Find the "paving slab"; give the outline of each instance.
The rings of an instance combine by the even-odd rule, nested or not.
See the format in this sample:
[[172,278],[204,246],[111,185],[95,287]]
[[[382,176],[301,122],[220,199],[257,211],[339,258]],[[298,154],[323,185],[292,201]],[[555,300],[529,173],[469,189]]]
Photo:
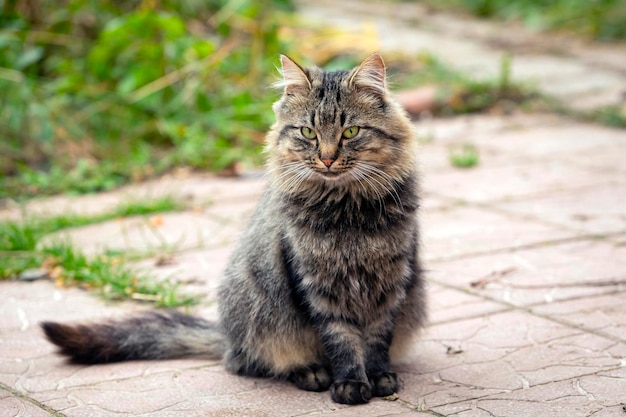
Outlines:
[[429,267],[429,278],[435,282],[480,295],[512,305],[521,306],[540,305],[557,301],[623,292],[626,288],[623,277],[626,270],[626,246],[615,246],[612,242],[584,239],[558,243],[551,243],[534,247],[432,263]]
[[[429,53],[448,64],[477,79],[496,79],[500,77],[501,61],[504,56],[510,56],[510,79],[533,84],[542,91],[560,99],[575,109],[586,110],[608,105],[623,106],[626,87],[626,64],[616,56],[626,56],[626,45],[616,43],[610,47],[599,42],[591,43],[564,36],[540,36],[514,22],[498,23],[482,21],[448,13],[438,12],[417,2],[383,2],[348,0],[339,3],[331,0],[298,0],[296,3],[305,23],[319,27],[333,27],[354,33],[353,37],[346,37],[343,48],[357,51],[362,54],[371,53],[373,47],[386,52],[400,51],[408,54]],[[354,37],[358,37],[362,43],[354,45]]]
[[48,410],[44,409],[38,404],[34,404],[30,401],[21,397],[12,395],[4,391],[0,391],[0,417],[14,417],[18,416],[39,417],[48,417],[52,415]]
[[591,234],[601,235],[615,233],[624,233],[626,229],[626,183],[621,182],[617,184],[598,184],[597,186],[583,189],[558,192],[535,199],[500,204],[498,207],[507,212],[542,220],[555,225],[560,225]]
[[[430,323],[397,367],[403,385],[396,402],[377,399],[364,406],[350,407],[334,404],[327,393],[305,393],[286,382],[229,375],[219,361],[200,358],[87,366],[67,363],[44,338],[37,324],[43,320],[75,321],[122,317],[151,307],[137,302],[106,302],[84,289],[59,287],[46,279],[33,282],[0,281],[0,416],[30,415],[37,416],[283,416],[323,415],[338,416],[563,416],[576,417],[621,415],[626,400],[626,312],[625,308],[626,232],[623,221],[625,187],[619,158],[606,158],[604,165],[596,156],[622,152],[624,142],[615,130],[583,125],[571,126],[567,119],[542,116],[517,115],[510,117],[483,116],[429,122],[431,139],[421,145],[424,197],[421,219],[423,226],[423,252],[427,269]],[[145,252],[146,258],[133,264],[158,278],[180,284],[181,291],[203,297],[198,305],[183,310],[217,320],[216,290],[223,270],[238,234],[244,229],[267,182],[261,174],[233,180],[203,175],[157,180],[144,186],[169,193],[164,183],[170,181],[174,195],[192,202],[189,209],[178,213],[123,219],[71,230],[68,236],[84,250],[96,253],[106,247]],[[112,208],[132,194],[139,196],[142,184],[102,196],[107,203],[99,206],[97,195],[34,201],[28,207],[41,213],[69,210],[93,212]],[[480,147],[484,165],[467,171],[452,167],[446,159],[447,147],[464,134]],[[2,213],[3,218],[19,218],[20,207],[7,207]]]
[[545,315],[576,327],[611,336],[616,340],[626,342],[626,288],[626,279],[621,276],[606,281],[607,286],[621,281],[624,291],[617,291],[613,293],[567,301],[536,306],[531,310],[535,313]]
[[121,204],[131,202],[168,197],[180,200],[199,210],[208,207],[216,201],[226,204],[234,202],[245,202],[251,197],[258,197],[262,194],[266,180],[264,173],[256,171],[249,172],[237,178],[226,178],[208,174],[194,174],[184,171],[178,174],[169,174],[159,178],[141,183],[128,185],[114,191],[80,196],[56,196],[45,198],[36,198],[21,205],[14,203],[8,202],[6,207],[0,207],[0,219],[15,220],[20,219],[24,213],[31,216],[49,216],[70,214],[93,215],[109,212]]

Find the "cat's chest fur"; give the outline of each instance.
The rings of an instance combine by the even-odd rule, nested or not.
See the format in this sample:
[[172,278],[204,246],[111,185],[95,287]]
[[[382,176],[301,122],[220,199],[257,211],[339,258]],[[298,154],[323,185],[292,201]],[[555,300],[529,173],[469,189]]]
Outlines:
[[411,253],[414,249],[416,220],[415,215],[416,207],[409,203],[406,207],[398,199],[401,194],[404,201],[414,201],[411,181],[406,181],[396,194],[380,201],[338,191],[318,194],[316,199],[309,196],[288,199],[280,205],[284,237],[283,245],[289,264],[290,278],[298,302],[312,314],[339,316],[358,321],[370,321],[387,310],[396,308],[405,296],[411,273]]

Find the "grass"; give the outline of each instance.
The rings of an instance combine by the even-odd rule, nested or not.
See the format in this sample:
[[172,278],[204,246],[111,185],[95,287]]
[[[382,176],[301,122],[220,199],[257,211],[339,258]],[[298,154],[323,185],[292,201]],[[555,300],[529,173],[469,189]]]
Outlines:
[[449,159],[452,166],[459,168],[471,168],[477,166],[479,162],[479,153],[477,148],[473,145],[467,143],[456,147],[451,148],[449,152]]
[[152,302],[158,306],[171,307],[194,304],[195,300],[191,297],[178,295],[177,285],[166,282],[155,281],[152,277],[126,265],[127,257],[122,253],[105,253],[90,257],[86,256],[81,250],[64,241],[54,241],[44,245],[40,244],[45,235],[65,229],[93,224],[116,218],[138,215],[145,215],[181,209],[183,207],[169,196],[154,200],[121,204],[111,211],[93,216],[81,215],[65,215],[42,218],[31,218],[27,216],[20,222],[10,221],[0,222],[0,279],[11,279],[30,269],[43,269],[60,286],[77,286],[97,292],[106,299],[133,299]]
[[476,16],[484,18],[490,18],[508,21],[521,21],[525,26],[538,30],[556,30],[565,31],[589,38],[608,41],[621,41],[626,40],[626,3],[622,0],[482,0],[420,0],[436,8],[454,9],[467,11]]
[[439,91],[435,106],[430,112],[437,116],[451,116],[461,114],[484,112],[496,112],[505,113],[521,107],[531,107],[543,101],[542,97],[532,86],[511,81],[511,68],[512,56],[504,55],[500,62],[499,75],[495,79],[477,80],[447,66],[432,55],[423,53],[412,59],[403,58],[396,61],[392,61],[390,67],[391,78],[396,88],[408,88],[424,85],[436,85]]
[[610,105],[586,111],[572,109],[565,103],[541,93],[530,84],[511,81],[511,66],[513,57],[507,54],[503,56],[500,62],[499,75],[494,79],[476,80],[447,66],[430,54],[419,54],[415,60],[404,57],[394,59],[390,63],[391,78],[395,89],[409,88],[425,85],[435,85],[439,90],[435,106],[430,111],[433,115],[442,117],[471,113],[491,113],[506,114],[517,110],[547,112],[564,115],[576,119],[618,128],[626,128],[626,107],[618,105]]
[[154,177],[179,167],[218,171],[227,170],[240,163],[251,164],[258,162],[262,139],[272,120],[271,105],[277,93],[266,87],[274,80],[277,56],[286,49],[278,34],[280,11],[290,8],[288,0],[191,1],[179,2],[170,0],[115,2],[33,0],[29,6],[22,6],[21,2],[7,1],[0,9],[0,187],[0,198],[20,198],[61,193],[86,193],[112,189],[126,183]]

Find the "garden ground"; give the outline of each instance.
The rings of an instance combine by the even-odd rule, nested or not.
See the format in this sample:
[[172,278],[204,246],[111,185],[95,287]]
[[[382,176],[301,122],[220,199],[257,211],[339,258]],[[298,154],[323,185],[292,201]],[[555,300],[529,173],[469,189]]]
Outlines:
[[[0,416],[226,416],[375,415],[474,416],[626,416],[626,163],[626,132],[558,116],[515,113],[508,115],[479,115],[418,122],[423,198],[421,215],[423,250],[430,295],[430,323],[417,340],[409,360],[396,366],[403,384],[397,397],[372,400],[369,404],[351,408],[333,403],[328,394],[303,392],[286,382],[231,376],[218,361],[192,359],[85,366],[68,364],[43,337],[37,323],[43,320],[70,321],[118,316],[149,308],[137,302],[107,303],[81,288],[61,288],[50,280],[0,282]],[[189,209],[165,214],[124,218],[58,232],[88,254],[107,249],[153,253],[137,265],[164,279],[179,282],[182,291],[203,297],[190,312],[216,318],[215,290],[236,236],[243,230],[267,181],[261,172],[230,179],[181,172],[151,182],[129,186],[115,192],[79,197],[55,197],[31,201],[25,209],[30,213],[102,213],[134,198],[168,196],[185,201]],[[449,162],[450,148],[469,142],[479,151],[480,163],[469,169],[455,168]],[[584,68],[603,69],[617,78],[617,93],[624,85],[624,73],[571,55],[568,59]],[[0,212],[2,219],[19,218],[22,207],[9,207]]]

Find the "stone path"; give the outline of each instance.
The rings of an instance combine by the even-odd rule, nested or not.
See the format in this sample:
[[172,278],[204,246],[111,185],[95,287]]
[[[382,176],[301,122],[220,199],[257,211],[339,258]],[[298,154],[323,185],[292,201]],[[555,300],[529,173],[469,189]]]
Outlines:
[[[50,282],[0,282],[0,416],[115,416],[119,415],[170,416],[242,415],[261,416],[333,415],[528,416],[621,416],[626,402],[626,174],[621,158],[626,152],[626,136],[620,131],[549,116],[518,115],[509,117],[475,116],[419,124],[420,137],[431,139],[421,147],[424,198],[422,214],[424,251],[428,269],[431,318],[429,326],[415,345],[411,361],[398,367],[404,385],[396,402],[377,399],[357,409],[332,404],[327,393],[306,393],[284,382],[238,377],[227,374],[218,362],[197,359],[82,366],[67,364],[42,337],[36,323],[47,318],[65,321],[116,316],[147,307],[134,303],[108,304],[81,289],[59,289]],[[141,195],[169,194],[192,201],[196,209],[163,215],[154,235],[145,218],[131,218],[73,230],[67,235],[84,250],[95,252],[107,248],[153,250],[155,257],[139,263],[161,276],[185,283],[186,292],[205,295],[204,301],[193,312],[215,318],[215,288],[236,235],[242,230],[266,182],[261,175],[250,175],[241,179],[222,179],[206,176],[167,178],[105,195],[54,199],[31,204],[31,211],[73,210],[91,213]],[[481,165],[472,169],[452,168],[447,159],[447,147],[460,140],[473,142],[480,149]],[[157,266],[156,257],[163,252],[171,254],[174,264]],[[1,214],[3,218],[15,215],[10,209]]]
[[348,44],[334,46],[344,48],[355,49],[362,54],[371,53],[373,48],[384,51],[399,50],[408,53],[428,52],[452,66],[479,79],[493,79],[499,77],[501,58],[509,53],[513,58],[511,64],[511,78],[537,86],[540,90],[561,100],[573,109],[586,110],[609,105],[626,105],[626,44],[611,44],[593,43],[562,34],[548,36],[530,31],[514,23],[498,23],[493,21],[472,19],[434,11],[417,2],[356,0],[297,0],[305,24],[333,26],[357,34],[352,38],[347,38]]
[[[396,367],[404,384],[396,401],[377,399],[366,405],[350,408],[333,403],[327,393],[306,393],[285,382],[231,376],[218,361],[195,359],[82,366],[67,364],[43,338],[37,324],[41,320],[69,321],[117,316],[148,308],[138,303],[106,303],[92,294],[76,288],[58,288],[51,282],[0,282],[0,416],[296,416],[326,414],[333,416],[405,416],[522,417],[527,416],[610,417],[626,415],[626,172],[626,132],[548,115],[489,116],[485,115],[424,122],[417,125],[423,144],[420,150],[424,195],[422,217],[424,257],[428,268],[431,319],[427,328],[416,342],[410,360]],[[58,197],[30,203],[27,211],[37,213],[105,211],[119,203],[145,196],[171,195],[186,200],[194,209],[160,216],[157,223],[141,217],[117,220],[66,232],[66,236],[90,254],[106,248],[150,250],[154,256],[138,264],[159,276],[182,283],[185,291],[205,297],[191,312],[216,318],[215,289],[234,241],[246,223],[266,183],[262,174],[249,174],[237,180],[203,176],[174,176],[105,194],[72,198]],[[452,168],[448,160],[448,149],[461,141],[473,143],[480,151],[480,165],[471,169]],[[17,207],[0,211],[0,218],[19,218]],[[161,265],[164,254],[174,262]]]

